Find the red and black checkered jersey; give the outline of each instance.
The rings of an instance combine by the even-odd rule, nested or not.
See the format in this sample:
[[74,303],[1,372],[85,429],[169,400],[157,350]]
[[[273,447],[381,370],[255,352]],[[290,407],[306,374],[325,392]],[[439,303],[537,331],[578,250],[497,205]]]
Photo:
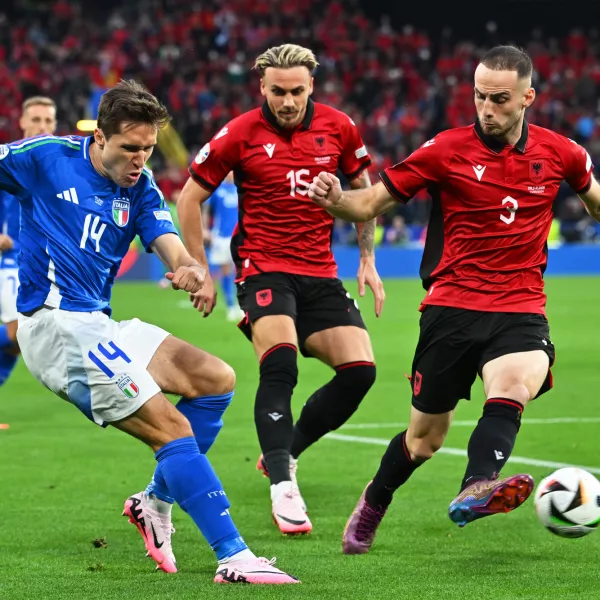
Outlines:
[[384,171],[380,177],[391,195],[401,202],[406,202],[421,189],[427,188],[433,200],[420,273],[427,293],[421,307],[431,304],[484,311],[545,313],[546,298],[543,283],[543,275],[547,262],[547,239],[553,218],[552,206],[562,180],[566,181],[577,194],[587,191],[591,183],[593,166],[589,154],[576,143],[547,129],[525,123],[520,140],[513,146],[506,146],[493,137],[485,135],[478,124],[445,131],[427,142],[402,162]]
[[237,280],[262,272],[282,272],[321,277],[336,277],[337,269],[331,249],[334,218],[308,198],[308,186],[321,170],[336,174],[339,168],[349,180],[355,179],[372,162],[355,125],[347,115],[328,106],[309,100],[304,121],[294,129],[281,128],[266,103],[260,108],[250,111],[231,121],[202,148],[190,166],[190,175],[205,189],[213,192],[230,171],[234,171],[239,197],[239,219],[232,241],[232,254],[237,267]]

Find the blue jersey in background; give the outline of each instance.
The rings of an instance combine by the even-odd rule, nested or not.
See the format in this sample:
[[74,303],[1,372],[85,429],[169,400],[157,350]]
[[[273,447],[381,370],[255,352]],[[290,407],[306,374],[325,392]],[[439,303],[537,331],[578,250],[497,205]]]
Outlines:
[[0,253],[0,269],[7,268],[16,268],[19,249],[20,208],[19,202],[17,198],[11,194],[0,189],[0,233],[7,235],[13,239],[13,248]]
[[207,201],[210,208],[213,219],[211,231],[212,236],[227,238],[231,238],[236,224],[238,220],[238,194],[236,185],[233,183],[223,182],[213,193]]

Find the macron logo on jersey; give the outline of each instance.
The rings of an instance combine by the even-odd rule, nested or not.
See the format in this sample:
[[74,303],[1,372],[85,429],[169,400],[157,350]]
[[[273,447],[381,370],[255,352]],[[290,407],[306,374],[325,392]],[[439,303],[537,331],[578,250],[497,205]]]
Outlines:
[[272,159],[276,144],[274,144],[268,143],[270,144],[263,145],[263,146],[270,159],[271,157]]
[[478,181],[482,181],[481,180],[486,168],[486,166],[478,165],[477,166],[473,166],[473,169],[478,180]]
[[75,204],[79,204],[76,190],[73,186],[69,189],[57,194],[57,197],[73,203]]

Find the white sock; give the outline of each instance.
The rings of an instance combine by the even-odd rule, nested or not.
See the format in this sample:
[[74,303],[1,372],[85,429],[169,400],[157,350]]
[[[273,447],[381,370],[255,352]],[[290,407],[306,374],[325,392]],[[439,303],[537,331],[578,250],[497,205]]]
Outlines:
[[247,548],[226,559],[219,561],[219,564],[224,564],[237,561],[247,561],[252,560],[257,558],[250,549]]
[[148,502],[151,508],[157,511],[161,516],[165,516],[170,517],[173,505],[174,504],[169,503],[158,498],[153,494],[148,494],[147,497]]
[[270,487],[271,498],[272,502],[279,500],[283,494],[287,493],[291,491],[293,486],[293,482],[289,481],[283,481]]

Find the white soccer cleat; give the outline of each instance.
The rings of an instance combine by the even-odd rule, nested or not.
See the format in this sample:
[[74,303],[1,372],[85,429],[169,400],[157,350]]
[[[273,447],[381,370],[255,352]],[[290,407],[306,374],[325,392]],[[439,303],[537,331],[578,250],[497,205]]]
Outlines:
[[302,499],[298,489],[292,482],[283,482],[279,484],[271,486],[272,510],[273,520],[283,534],[288,535],[309,534],[312,530],[312,525],[303,507]]
[[274,566],[276,559],[274,558],[270,560],[261,557],[248,560],[232,561],[219,564],[214,580],[215,583],[228,584],[295,584],[301,583],[298,579],[278,569]]
[[157,564],[157,568],[168,573],[177,573],[176,560],[172,551],[171,536],[175,531],[172,525],[170,515],[164,515],[151,508],[149,499],[145,491],[131,496],[125,501],[123,515],[128,517],[130,522],[136,526],[144,541],[148,556],[152,557]]

